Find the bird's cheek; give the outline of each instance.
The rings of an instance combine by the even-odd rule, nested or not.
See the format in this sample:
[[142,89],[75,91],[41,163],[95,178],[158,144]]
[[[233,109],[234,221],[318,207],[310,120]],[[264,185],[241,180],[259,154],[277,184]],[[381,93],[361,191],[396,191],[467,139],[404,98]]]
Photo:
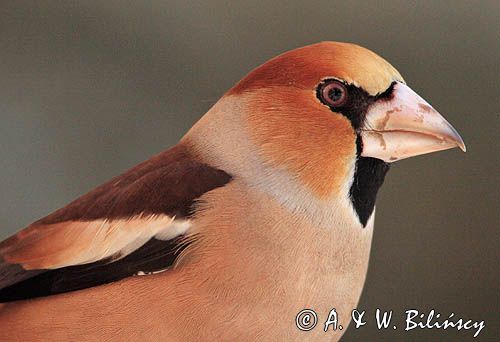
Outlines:
[[265,163],[286,170],[319,197],[328,197],[334,192],[342,189],[352,165],[356,152],[356,135],[348,119],[341,115],[333,113],[325,108],[310,92],[298,93],[281,89],[280,93],[273,93],[273,102],[253,101],[247,116],[248,132],[260,155]]
[[458,133],[441,115],[416,93],[407,86],[401,83],[396,83],[391,99],[381,99],[374,103],[368,110],[361,135],[363,144],[362,156],[375,158],[390,162],[427,153],[458,147],[465,151],[464,142]]

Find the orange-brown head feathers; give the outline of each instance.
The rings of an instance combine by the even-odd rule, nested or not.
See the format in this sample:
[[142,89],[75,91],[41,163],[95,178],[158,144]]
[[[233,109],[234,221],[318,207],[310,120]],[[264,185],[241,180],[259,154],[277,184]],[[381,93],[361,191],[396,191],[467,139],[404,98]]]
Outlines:
[[291,87],[303,89],[314,89],[323,78],[336,78],[341,79],[348,83],[362,88],[371,95],[375,95],[384,92],[393,81],[404,81],[397,70],[381,57],[367,49],[355,44],[336,42],[322,42],[286,52],[270,60],[252,71],[234,87],[230,90],[229,94],[236,94],[260,88],[275,87]]
[[234,96],[244,101],[248,108],[248,126],[251,136],[258,147],[265,162],[287,170],[301,181],[318,196],[323,198],[344,188],[353,169],[356,156],[356,132],[347,116],[337,115],[316,96],[318,86],[324,79],[338,79],[346,84],[361,88],[370,96],[385,92],[394,81],[402,81],[401,76],[390,64],[374,53],[357,45],[333,42],[323,42],[290,51],[272,59],[250,73],[232,89],[228,92],[227,96]]

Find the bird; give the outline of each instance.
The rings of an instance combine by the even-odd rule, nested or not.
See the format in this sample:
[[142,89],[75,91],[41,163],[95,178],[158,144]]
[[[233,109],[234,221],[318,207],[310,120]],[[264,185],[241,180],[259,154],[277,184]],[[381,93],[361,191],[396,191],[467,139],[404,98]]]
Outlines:
[[[409,87],[401,75],[389,62],[370,50],[352,43],[326,41],[287,51],[255,68],[232,87],[193,125],[177,144],[121,174],[0,243],[0,341],[52,340],[119,341],[267,341],[338,340],[349,326],[351,312],[358,303],[365,282],[374,227],[375,205],[377,194],[392,163],[410,157],[458,147],[465,152],[465,144],[453,126],[427,102]],[[305,309],[314,310],[318,317],[316,329],[298,329],[298,314]],[[344,329],[324,331],[323,324],[333,307]]]

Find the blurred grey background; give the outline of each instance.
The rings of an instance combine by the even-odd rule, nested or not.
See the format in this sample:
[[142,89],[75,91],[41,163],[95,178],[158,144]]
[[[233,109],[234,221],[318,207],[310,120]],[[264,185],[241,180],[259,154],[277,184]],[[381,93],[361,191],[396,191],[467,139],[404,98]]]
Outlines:
[[[403,318],[405,309],[438,310],[445,318],[453,311],[456,317],[487,321],[479,340],[498,340],[499,326],[499,180],[499,152],[500,1],[428,1],[393,1],[377,2],[355,1],[205,1],[18,1],[0,1],[0,238],[4,238],[124,170],[175,143],[192,124],[230,87],[254,67],[285,50],[324,40],[352,41],[376,51],[398,68],[412,88],[439,110],[460,132],[469,148],[465,155],[457,149],[405,160],[394,165],[379,196],[377,218],[371,263],[360,306],[372,320],[359,331],[350,326],[344,341],[429,340],[451,341],[472,339],[472,331],[415,330],[403,332]],[[378,307],[393,311],[400,326],[398,330],[376,331],[372,313]]]

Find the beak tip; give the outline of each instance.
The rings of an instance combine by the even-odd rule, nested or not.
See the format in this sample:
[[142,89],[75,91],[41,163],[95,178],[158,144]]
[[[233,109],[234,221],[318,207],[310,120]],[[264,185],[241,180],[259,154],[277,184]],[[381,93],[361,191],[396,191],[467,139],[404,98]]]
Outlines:
[[458,147],[465,153],[467,149],[465,144],[463,140],[457,132],[457,140],[456,138],[455,142],[457,146]]

